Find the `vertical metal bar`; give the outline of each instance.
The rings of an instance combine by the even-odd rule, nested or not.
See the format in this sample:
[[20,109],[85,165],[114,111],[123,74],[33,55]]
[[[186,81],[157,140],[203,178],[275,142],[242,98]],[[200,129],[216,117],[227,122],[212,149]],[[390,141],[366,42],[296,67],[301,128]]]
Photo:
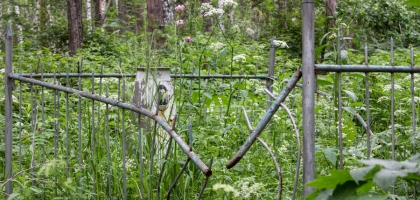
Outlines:
[[[45,128],[45,119],[44,115],[45,111],[44,92],[44,88],[42,85],[41,90],[41,110],[42,108],[41,115],[41,123],[42,121],[41,130],[41,135],[44,132]],[[45,145],[42,145],[42,163],[46,162],[45,161],[45,148],[44,150]],[[43,70],[44,68],[43,64],[41,64],[41,81],[44,81],[44,74]],[[45,199],[45,183],[43,183],[42,186],[43,190],[42,195],[43,199]]]
[[[78,97],[78,164],[79,170],[82,170],[82,143],[81,126],[81,108],[82,100],[80,94]],[[82,85],[81,78],[79,75],[78,82],[78,88],[80,92],[82,89]],[[80,73],[82,73],[82,69],[83,61],[81,58],[78,71]],[[78,183],[80,188],[82,188],[82,183],[80,175],[78,178]],[[80,195],[81,194],[83,190],[79,190]]]
[[[367,71],[365,74],[366,82],[365,80],[366,91],[366,95],[365,93],[366,98],[365,102],[366,106],[366,124],[367,146],[367,159],[370,159],[371,149],[371,143],[370,124],[370,99],[369,74]],[[365,47],[365,63],[367,67],[369,67],[368,58],[368,48],[366,44]]]
[[[302,63],[303,107],[303,156],[303,182],[305,184],[311,181],[315,178],[315,160],[314,127],[314,107],[315,81],[314,56],[314,0],[302,0]],[[304,187],[303,196],[305,198],[314,191],[314,188],[308,187]]]
[[[98,121],[97,124],[100,124],[100,118],[101,120],[100,112],[100,108],[101,104],[99,102],[98,104],[97,113],[97,117]],[[99,96],[101,96],[102,92],[102,77],[100,77],[99,86]],[[103,72],[103,65],[101,65],[100,73],[102,76]]]
[[[19,171],[22,171],[22,83],[23,82],[19,81]],[[20,58],[19,65],[19,73],[22,74],[22,61]],[[22,185],[21,188],[22,190]]]
[[[34,98],[34,94],[33,94],[36,87],[34,84],[31,84],[30,87],[30,97],[32,109],[31,130],[31,134],[32,132],[33,136],[31,144],[32,144],[30,150],[32,155],[31,162],[30,166],[31,166],[31,186],[33,187],[35,184],[35,171],[32,167],[35,166],[35,144],[34,139],[35,141],[36,123],[36,118],[37,114],[36,111],[37,107],[36,102],[36,95]],[[31,80],[33,78],[32,75],[33,71],[31,66],[30,69],[30,76]],[[39,63],[39,59],[38,57],[38,61]],[[34,199],[34,197],[31,198]]]
[[13,192],[13,187],[11,179],[13,174],[12,169],[12,156],[13,140],[13,136],[12,131],[13,131],[12,108],[12,99],[13,81],[7,76],[13,72],[12,63],[12,48],[13,41],[11,25],[8,24],[6,36],[5,47],[5,77],[4,81],[5,89],[5,170],[4,175],[7,182],[5,186],[5,197],[8,198]]
[[[339,146],[339,167],[342,171],[343,167],[343,145],[342,126],[342,105],[341,101],[342,97],[342,92],[341,94],[342,87],[341,72],[337,72],[337,78],[338,86],[337,90],[338,96],[338,126]],[[341,65],[341,43],[340,45],[341,36],[340,34],[341,30],[339,30],[338,33],[337,41],[338,51],[338,65]]]
[[[162,165],[160,172],[157,188],[157,192],[158,198],[156,199],[159,199],[160,193],[160,185],[163,175],[164,170],[167,162],[164,162]],[[164,160],[167,161],[169,155],[171,150],[173,138],[171,137],[170,136],[169,141],[165,155]],[[175,130],[176,121],[177,119],[177,117],[176,114],[173,120],[172,129]]]
[[[125,130],[125,111],[126,110],[122,109],[122,149],[123,171],[123,199],[126,200],[127,198],[127,190],[126,183],[127,185],[126,174],[126,155]],[[122,102],[126,101],[125,100],[125,79],[123,79],[122,94]]]
[[[416,120],[415,105],[415,101],[414,94],[415,96],[414,83],[414,73],[411,73],[411,93],[412,111],[412,131],[413,137],[415,137],[416,131]],[[415,49],[411,48],[411,68],[414,68],[414,50]],[[415,155],[416,153],[416,145],[415,147],[416,140],[412,140],[412,154]],[[417,198],[417,189],[418,188],[414,187],[414,199],[416,200]]]
[[[394,110],[394,100],[395,90],[394,86],[395,80],[394,74],[395,73],[391,72],[391,123],[392,141],[392,160],[395,160],[395,127]],[[391,66],[394,67],[394,42],[392,36],[391,39]],[[392,189],[392,193],[395,194],[395,183]]]
[[[57,159],[57,152],[58,134],[58,105],[57,100],[58,90],[54,90],[53,92],[54,98],[54,159]],[[57,84],[56,72],[54,72],[54,84]],[[57,187],[55,187],[54,192],[55,196],[57,196]],[[57,181],[57,177],[55,174],[54,179],[56,183]]]
[[[66,138],[65,142],[66,148],[66,178],[70,177],[69,176],[69,150],[68,139],[69,123],[68,125],[69,117],[69,113],[68,109],[69,105],[69,93],[66,93],[66,118],[65,116],[66,124],[65,136]],[[68,79],[69,81],[68,72],[68,66],[66,66],[66,87],[69,87]]]
[[[95,110],[94,101],[92,98],[91,113],[92,117],[91,122],[92,129],[91,130],[91,143],[92,159],[91,159],[93,170],[93,195],[95,200],[96,198],[96,167],[94,166],[95,164]],[[95,94],[94,87],[94,71],[92,71],[91,86],[91,90],[92,94]]]
[[[111,163],[110,144],[109,139],[110,141],[109,128],[109,124],[108,126],[109,118],[109,104],[106,104],[105,121],[106,142],[107,160],[107,179],[108,195],[108,199],[112,199],[112,190],[111,175],[111,171],[110,169]],[[109,96],[108,84],[106,84],[106,98],[110,97]]]
[[[138,118],[137,122],[138,128],[138,139],[139,157],[139,162],[140,162],[139,166],[140,170],[139,168],[140,190],[142,200],[146,199],[145,198],[144,189],[143,168],[144,170],[143,163],[143,146],[142,133],[143,131],[141,127],[141,116],[142,115],[138,114]],[[138,100],[137,105],[141,105],[141,97],[139,96]],[[140,94],[141,96],[141,93]]]
[[[275,53],[275,46],[273,43],[273,41],[271,41],[270,44],[270,56],[268,70],[268,79],[266,79],[266,87],[272,94],[273,88],[272,90],[273,81],[272,77],[274,76],[274,71]],[[271,96],[267,95],[267,103],[266,110],[268,110],[271,106],[273,102],[273,98]]]
[[[152,176],[153,170],[154,157],[156,141],[157,123],[157,121],[154,121],[154,127],[152,139],[152,145],[150,157],[149,175],[150,176]],[[156,88],[158,99],[157,97],[156,106],[156,111],[155,115],[158,115],[159,109],[159,103],[161,98],[159,89],[160,81],[157,85],[157,90]],[[149,199],[152,199],[152,181],[150,181],[149,195]]]

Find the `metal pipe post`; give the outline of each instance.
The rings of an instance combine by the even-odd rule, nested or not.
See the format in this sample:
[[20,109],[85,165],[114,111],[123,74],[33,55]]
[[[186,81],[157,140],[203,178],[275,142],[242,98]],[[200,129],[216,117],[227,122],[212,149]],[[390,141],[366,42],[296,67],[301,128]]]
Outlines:
[[4,175],[7,182],[5,186],[5,197],[8,198],[13,192],[12,180],[10,180],[12,177],[12,136],[12,126],[13,122],[12,117],[12,91],[13,83],[12,79],[7,76],[12,73],[12,46],[13,42],[12,31],[10,24],[9,24],[7,29],[5,45],[5,75],[4,79],[5,91],[5,170]]
[[[270,77],[274,77],[274,71],[275,53],[275,47],[273,43],[273,41],[271,41],[270,46],[270,57],[268,69],[268,77],[266,80],[266,87],[272,94],[273,90],[272,86],[273,84],[273,79]],[[267,103],[266,110],[268,110],[271,106],[273,102],[273,98],[269,95],[267,95]]]
[[[314,133],[315,126],[314,123],[314,105],[315,83],[314,52],[314,0],[302,0],[302,74],[303,96],[303,182],[305,184],[311,181],[315,178],[315,156]],[[303,195],[304,199],[311,193],[314,191],[314,188],[304,187]]]

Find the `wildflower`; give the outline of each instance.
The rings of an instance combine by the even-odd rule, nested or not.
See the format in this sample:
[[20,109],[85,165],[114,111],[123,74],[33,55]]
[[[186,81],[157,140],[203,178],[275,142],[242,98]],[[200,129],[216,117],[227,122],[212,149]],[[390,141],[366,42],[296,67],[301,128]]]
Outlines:
[[244,54],[239,54],[237,56],[236,54],[233,58],[233,61],[238,62],[245,62],[246,60],[246,55]]
[[200,8],[200,10],[202,13],[204,17],[220,16],[221,15],[224,13],[223,9],[215,8],[209,3],[203,3]]
[[231,8],[236,8],[236,7],[238,4],[232,0],[223,0],[221,3],[222,6],[225,7],[230,7],[228,8],[233,7]]
[[184,39],[186,41],[184,42],[191,43],[192,42],[192,38],[189,36]]
[[286,42],[278,40],[273,40],[272,43],[274,46],[282,48],[289,48],[289,47]]
[[185,6],[183,5],[179,5],[175,7],[175,9],[177,12],[181,12],[185,10]]
[[181,26],[179,27],[183,27],[184,23],[184,21],[182,20],[178,20],[177,22],[176,20],[176,25]]
[[252,37],[255,36],[256,31],[254,31],[254,30],[250,28],[246,28],[245,33],[245,35]]
[[213,50],[214,51],[218,51],[224,47],[225,47],[225,44],[218,42],[214,43],[213,43],[209,45],[209,48]]

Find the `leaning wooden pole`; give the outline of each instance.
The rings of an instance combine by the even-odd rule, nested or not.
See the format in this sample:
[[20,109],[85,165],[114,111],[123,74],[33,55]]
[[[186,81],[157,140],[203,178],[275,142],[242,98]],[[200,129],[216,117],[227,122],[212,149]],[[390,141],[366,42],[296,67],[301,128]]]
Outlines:
[[[302,74],[303,96],[303,182],[305,184],[311,181],[315,178],[315,156],[314,133],[315,128],[314,121],[314,103],[315,85],[316,81],[315,79],[314,56],[314,0],[302,0]],[[304,187],[303,195],[305,199],[308,195],[314,191],[314,189],[310,187]]]

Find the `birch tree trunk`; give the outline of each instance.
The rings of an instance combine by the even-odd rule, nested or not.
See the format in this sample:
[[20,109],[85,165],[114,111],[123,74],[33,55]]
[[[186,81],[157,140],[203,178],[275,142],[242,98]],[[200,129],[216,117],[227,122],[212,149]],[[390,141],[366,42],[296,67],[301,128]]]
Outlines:
[[85,1],[86,9],[86,18],[88,22],[88,32],[90,33],[92,30],[92,15],[91,4],[91,0],[87,0]]
[[38,26],[40,6],[40,0],[35,0],[35,13],[33,17],[33,29],[34,31],[38,31]]
[[[219,17],[218,18],[219,25],[221,30],[224,31],[225,29],[225,28],[222,17],[221,16]],[[218,0],[218,8],[223,10],[223,0]]]
[[75,55],[78,49],[82,47],[83,34],[82,19],[82,0],[67,0],[68,10],[68,18],[69,40],[69,46],[70,54],[71,56]]
[[[22,44],[23,40],[23,29],[21,25],[19,23],[17,26],[17,38],[18,44]],[[15,5],[14,8],[15,12],[18,17],[20,17],[20,9],[18,5]]]

